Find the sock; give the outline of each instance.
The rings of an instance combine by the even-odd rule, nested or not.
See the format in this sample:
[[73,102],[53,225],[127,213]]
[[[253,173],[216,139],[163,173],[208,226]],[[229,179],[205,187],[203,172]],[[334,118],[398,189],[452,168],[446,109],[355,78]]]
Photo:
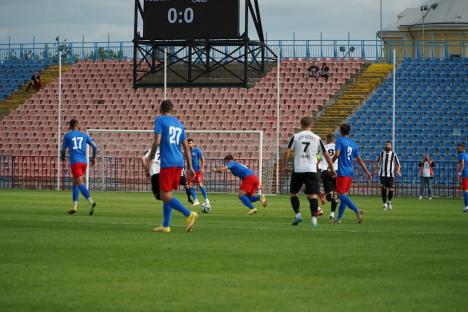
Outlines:
[[295,213],[298,214],[300,210],[300,202],[298,197],[297,196],[294,196],[290,197],[290,199],[291,205]]
[[82,194],[86,199],[89,199],[90,198],[90,194],[88,190],[84,184],[80,184],[78,187]]
[[388,195],[388,201],[391,201],[393,197],[393,190],[389,190]]
[[197,197],[196,193],[195,188],[191,187],[190,189],[190,193],[194,201],[198,200],[197,199]]
[[260,200],[260,195],[257,195],[249,197],[250,202],[252,202],[252,203],[257,201]]
[[191,196],[191,192],[189,188],[185,188],[185,190],[187,197],[188,201],[190,201]]
[[250,200],[246,195],[241,195],[243,196],[239,196],[240,199],[243,204],[250,209],[253,209],[254,207]]
[[170,226],[172,211],[171,205],[170,207],[169,203],[163,203],[163,225],[164,227],[168,227]]
[[174,209],[180,212],[186,217],[190,216],[191,212],[190,210],[185,207],[182,203],[175,198],[173,197],[168,203],[172,209]]
[[331,203],[331,212],[335,212],[337,207],[337,202],[334,200],[332,200]]
[[468,193],[466,190],[464,193],[464,201],[465,207],[468,207]]
[[77,209],[78,203],[78,201],[73,201],[73,208],[76,212]]
[[73,185],[72,188],[72,194],[73,202],[78,202],[79,196],[79,187],[77,185]]
[[339,208],[338,217],[338,218],[336,219],[341,220],[343,215],[346,208],[346,204],[342,201],[341,200]]
[[301,213],[299,212],[298,213],[297,212],[295,216],[297,217],[295,218],[302,218]]
[[387,190],[385,188],[381,188],[381,195],[383,203],[386,203],[387,199]]
[[205,202],[208,198],[206,190],[204,187],[201,187],[200,190],[205,200]]
[[[355,204],[352,201],[347,195],[340,195],[339,197],[342,203],[343,203],[356,213],[360,212],[359,211]],[[340,205],[340,210],[341,208],[341,203]]]
[[310,208],[311,214],[314,218],[315,217],[317,216],[318,204],[318,200],[315,198],[308,198],[310,204]]

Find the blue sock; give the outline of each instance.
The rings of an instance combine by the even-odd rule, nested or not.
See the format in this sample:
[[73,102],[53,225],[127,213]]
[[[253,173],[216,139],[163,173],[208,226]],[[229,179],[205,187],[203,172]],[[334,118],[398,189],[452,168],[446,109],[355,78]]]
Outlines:
[[198,200],[197,199],[197,197],[196,193],[195,188],[191,187],[190,190],[190,192],[192,196],[194,201]]
[[73,202],[77,202],[79,198],[79,187],[77,185],[73,185],[72,188],[72,194]]
[[465,207],[468,207],[468,191],[465,191],[464,194],[464,199]]
[[207,193],[205,188],[203,187],[201,187],[200,190],[206,202],[207,198]]
[[340,220],[342,219],[344,212],[346,208],[346,204],[342,201],[340,203],[338,214],[338,218],[336,219]]
[[248,199],[250,199],[250,202],[255,202],[259,200],[260,200],[260,195],[254,195],[256,196],[252,196]]
[[174,209],[180,212],[186,217],[190,216],[191,212],[190,210],[185,207],[182,203],[175,198],[172,198],[168,203],[172,209]]
[[86,184],[80,184],[78,187],[84,197],[87,199],[90,197],[90,194],[88,190],[85,185]]
[[172,213],[172,209],[170,205],[167,203],[163,203],[163,226],[165,227],[169,227],[170,225]]
[[359,211],[357,207],[347,195],[340,195],[339,197],[341,201],[345,203],[348,207],[356,213],[360,212]]
[[243,196],[239,196],[239,197],[241,201],[247,208],[251,209],[255,208],[254,207],[250,200],[246,195],[241,195]]

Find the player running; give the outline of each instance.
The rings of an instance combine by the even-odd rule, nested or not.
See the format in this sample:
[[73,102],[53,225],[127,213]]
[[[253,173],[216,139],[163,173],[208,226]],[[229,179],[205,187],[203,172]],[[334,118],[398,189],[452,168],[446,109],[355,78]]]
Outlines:
[[359,151],[357,145],[348,137],[352,128],[347,124],[342,124],[340,127],[340,136],[336,142],[335,148],[336,148],[335,154],[332,159],[333,162],[338,159],[338,169],[336,181],[336,188],[340,202],[338,217],[334,221],[334,223],[341,223],[342,218],[346,207],[347,206],[355,212],[359,224],[362,223],[362,219],[363,211],[358,209],[357,207],[348,196],[349,191],[352,183],[353,171],[353,160],[356,159],[370,180],[373,178],[359,155]]
[[260,200],[263,207],[266,207],[267,201],[264,195],[255,195],[260,187],[260,182],[257,176],[253,172],[253,171],[244,165],[238,162],[235,162],[232,155],[228,155],[224,157],[225,166],[212,169],[216,173],[221,173],[230,170],[233,175],[240,178],[241,182],[239,192],[239,198],[241,201],[249,210],[248,214],[252,215],[256,214],[258,210],[254,207],[252,203]]
[[393,197],[393,194],[395,182],[395,174],[400,176],[400,163],[397,155],[393,152],[392,147],[392,141],[387,141],[385,146],[385,150],[380,153],[377,161],[379,173],[381,188],[381,193],[383,205],[385,211],[392,209],[392,205],[391,201]]
[[163,202],[163,224],[153,230],[157,232],[169,233],[172,213],[172,209],[179,211],[187,218],[186,232],[191,232],[194,224],[199,215],[195,212],[190,212],[182,203],[172,196],[172,191],[179,187],[181,173],[184,166],[184,161],[181,146],[183,147],[185,156],[187,161],[187,172],[188,176],[194,175],[191,159],[190,149],[188,145],[183,125],[176,117],[172,116],[173,108],[173,103],[169,100],[163,100],[160,106],[160,116],[156,117],[154,131],[154,140],[148,160],[153,161],[159,146],[160,150],[160,174],[159,178],[160,188],[160,196]]
[[203,177],[202,177],[205,167],[205,162],[202,151],[199,147],[195,145],[193,140],[194,139],[190,138],[187,140],[191,151],[192,161],[192,165],[195,172],[195,176],[188,179],[188,186],[190,189],[190,193],[193,198],[193,205],[198,205],[200,204],[197,198],[196,191],[194,185],[196,183],[199,187],[205,200],[206,207],[210,207],[208,196],[206,190],[203,185]]
[[286,171],[287,167],[287,163],[291,153],[294,149],[294,165],[290,183],[290,202],[295,214],[294,220],[291,224],[295,226],[302,222],[302,216],[300,212],[300,203],[298,193],[305,184],[305,192],[309,202],[311,214],[311,226],[318,226],[317,218],[318,206],[318,199],[320,191],[320,179],[317,170],[317,154],[323,155],[330,168],[332,176],[336,175],[331,159],[325,149],[325,147],[320,137],[312,132],[312,117],[304,117],[300,119],[301,131],[293,135],[289,142],[283,158],[283,170]]
[[83,183],[83,177],[87,168],[87,145],[92,146],[92,156],[89,163],[94,166],[97,149],[96,145],[92,139],[86,134],[79,131],[79,124],[76,119],[72,119],[69,123],[69,132],[64,135],[61,151],[61,161],[64,166],[66,163],[66,151],[68,148],[69,154],[69,161],[73,178],[72,194],[73,202],[73,208],[68,211],[68,214],[72,215],[77,212],[79,193],[83,195],[90,205],[89,215],[93,215],[96,203],[92,198],[89,191]]
[[[336,209],[338,202],[336,191],[336,176],[334,177],[325,158],[323,156],[319,163],[320,174],[324,190],[326,200],[331,203],[330,220],[334,220],[335,216]],[[335,148],[336,136],[333,134],[329,134],[327,137],[327,144],[325,145],[325,149],[331,159],[335,155]],[[333,164],[333,168],[336,172],[338,168],[338,159]]]
[[463,143],[459,144],[458,143],[457,150],[458,153],[457,158],[459,162],[458,166],[457,175],[458,179],[461,180],[462,188],[464,192],[464,213],[468,212],[468,155],[465,151],[465,147]]

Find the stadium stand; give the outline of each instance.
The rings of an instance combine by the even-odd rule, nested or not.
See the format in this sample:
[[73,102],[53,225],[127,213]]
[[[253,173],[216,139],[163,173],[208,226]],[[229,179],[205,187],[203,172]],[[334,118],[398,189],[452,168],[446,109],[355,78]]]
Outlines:
[[48,64],[44,62],[22,62],[18,63],[17,62],[6,62],[0,63],[0,101],[9,95],[18,88],[28,81],[35,72],[44,70]]
[[[466,142],[468,134],[468,100],[466,92],[468,88],[468,59],[463,59],[441,60],[435,59],[423,61],[419,60],[406,60],[398,67],[396,75],[397,83],[396,112],[396,149],[402,160],[419,160],[425,152],[429,153],[436,162],[454,158],[455,152],[454,147],[457,142]],[[365,159],[376,159],[379,151],[383,148],[383,141],[391,140],[392,118],[392,79],[390,76],[356,112],[349,120],[353,127],[354,138],[361,147],[362,154]]]

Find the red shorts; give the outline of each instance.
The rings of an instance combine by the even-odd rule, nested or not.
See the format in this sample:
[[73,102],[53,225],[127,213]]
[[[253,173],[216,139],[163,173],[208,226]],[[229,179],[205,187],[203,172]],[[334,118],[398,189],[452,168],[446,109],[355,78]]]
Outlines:
[[468,178],[462,178],[462,187],[464,191],[468,191]]
[[251,196],[257,192],[259,185],[259,181],[257,176],[253,175],[249,175],[243,179],[240,186],[240,190],[241,190],[247,193],[248,196]]
[[87,164],[85,163],[75,163],[75,164],[70,165],[73,178],[77,179],[81,177],[86,174]]
[[160,171],[159,180],[160,186],[160,190],[166,192],[170,192],[179,188],[180,177],[182,172],[182,168],[175,167],[171,167],[169,168],[161,168]]
[[337,177],[336,180],[336,189],[337,193],[346,195],[347,194],[348,194],[352,183],[352,179],[351,177],[343,176],[341,177]]
[[196,171],[198,172],[195,172],[195,176],[191,177],[187,177],[188,182],[190,185],[197,184],[201,184],[203,183],[202,174],[200,171]]

